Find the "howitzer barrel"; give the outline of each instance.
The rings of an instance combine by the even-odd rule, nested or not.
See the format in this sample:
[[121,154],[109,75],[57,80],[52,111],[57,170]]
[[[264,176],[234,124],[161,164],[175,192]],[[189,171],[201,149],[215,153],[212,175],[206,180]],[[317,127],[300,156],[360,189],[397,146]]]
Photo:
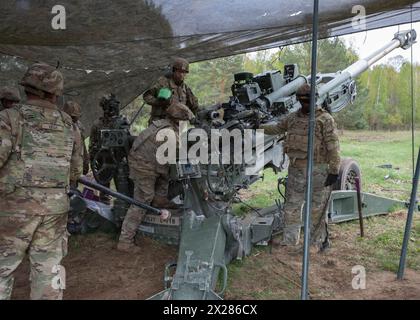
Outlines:
[[300,87],[308,81],[306,77],[302,76],[299,76],[294,80],[277,90],[265,96],[265,98],[268,102],[270,106],[271,105],[276,101],[280,99],[294,94],[298,89]]
[[[337,73],[332,80],[318,87],[318,104],[322,103],[325,98],[330,92],[346,82],[356,77],[366,70],[372,65],[391,52],[395,49],[400,48],[406,49],[411,47],[415,43],[416,37],[416,33],[414,29],[413,30],[403,31],[396,33],[393,40],[365,58],[358,61],[342,71]],[[272,105],[272,104],[280,99],[293,95],[297,90],[301,86],[309,81],[310,77],[300,76],[277,90],[265,96],[261,101],[267,107]]]
[[318,94],[321,99],[326,95],[332,90],[341,84],[348,80],[356,77],[366,70],[372,65],[394,50],[400,47],[404,49],[410,48],[412,44],[415,43],[416,35],[415,30],[411,30],[407,31],[403,31],[395,34],[394,39],[389,43],[372,53],[367,57],[356,62],[344,70],[335,78],[319,88]]
[[162,210],[155,208],[140,202],[123,194],[114,191],[97,183],[90,181],[83,177],[80,177],[77,181],[84,185],[92,188],[109,195],[127,202],[128,203],[132,205],[134,205],[147,210],[154,214],[159,215],[161,215],[162,211]]

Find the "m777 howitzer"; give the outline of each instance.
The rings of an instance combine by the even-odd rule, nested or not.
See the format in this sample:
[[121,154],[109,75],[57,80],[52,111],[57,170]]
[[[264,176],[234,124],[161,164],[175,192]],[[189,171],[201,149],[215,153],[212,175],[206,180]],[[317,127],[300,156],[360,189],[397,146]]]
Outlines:
[[[180,159],[176,167],[176,180],[181,182],[183,188],[182,197],[184,209],[182,220],[177,263],[170,266],[177,268],[172,278],[166,273],[168,288],[150,299],[221,299],[227,284],[227,265],[231,260],[241,258],[250,253],[252,244],[265,244],[269,242],[274,232],[280,231],[282,227],[281,203],[271,210],[261,210],[243,219],[236,217],[232,212],[232,202],[237,191],[248,186],[257,180],[261,171],[268,166],[279,172],[287,167],[287,161],[283,153],[282,136],[265,136],[261,139],[254,135],[248,145],[253,151],[239,163],[234,161],[235,155],[229,150],[231,162],[223,162],[224,147],[233,145],[228,134],[236,130],[242,133],[241,137],[245,137],[245,129],[254,128],[260,123],[269,122],[295,111],[300,107],[295,95],[298,88],[309,81],[307,77],[298,74],[297,65],[286,65],[282,76],[279,71],[272,71],[255,76],[249,73],[236,74],[230,102],[201,111],[198,116],[197,126],[189,131],[195,138],[205,131],[209,137],[206,146],[217,146],[209,152],[209,157],[216,161],[205,163],[199,162],[188,154],[188,160]],[[342,71],[334,74],[317,74],[317,104],[334,112],[341,110],[356,99],[356,87],[354,79],[371,65],[393,50],[400,47],[407,49],[412,45],[416,37],[415,30],[397,33],[392,41],[366,58],[358,61]],[[212,141],[211,134],[214,129],[224,130],[221,140]],[[241,141],[234,151],[242,150],[242,156],[247,152],[245,142]],[[220,272],[222,276],[221,287],[217,288]],[[193,145],[189,145],[189,149],[193,148],[198,149]]]
[[[310,77],[301,76],[296,65],[286,65],[283,74],[279,71],[270,71],[255,76],[246,72],[236,74],[229,102],[203,109],[197,116],[196,125],[180,138],[182,143],[188,146],[187,150],[172,167],[172,181],[169,198],[182,203],[182,211],[172,213],[170,221],[162,221],[155,215],[147,215],[139,229],[139,233],[170,243],[179,245],[178,261],[167,264],[164,278],[165,290],[155,295],[149,299],[221,299],[227,284],[227,264],[234,259],[240,259],[249,254],[253,245],[265,245],[269,243],[273,235],[281,231],[283,221],[282,202],[278,201],[275,206],[253,211],[245,219],[233,215],[232,205],[239,190],[246,188],[258,180],[264,168],[272,168],[277,172],[287,169],[288,160],[283,151],[283,136],[270,136],[256,133],[254,129],[261,123],[267,123],[284,117],[301,107],[295,95],[298,88],[309,81]],[[334,74],[317,74],[317,104],[333,112],[337,112],[353,102],[357,93],[354,78],[390,52],[399,47],[407,49],[414,43],[416,36],[415,30],[396,33],[392,41],[365,58]],[[329,208],[330,221],[335,222],[357,218],[357,201],[353,186],[355,176],[360,176],[360,170],[354,160],[346,159],[342,164],[336,189],[345,191],[332,196]],[[380,212],[387,212],[388,207],[395,205],[395,201],[375,198],[376,204],[370,207],[368,194],[364,194],[364,216]],[[112,212],[102,203],[95,211],[112,222]],[[194,142],[198,138],[198,144],[187,140],[191,137]],[[110,218],[104,212],[111,213]]]

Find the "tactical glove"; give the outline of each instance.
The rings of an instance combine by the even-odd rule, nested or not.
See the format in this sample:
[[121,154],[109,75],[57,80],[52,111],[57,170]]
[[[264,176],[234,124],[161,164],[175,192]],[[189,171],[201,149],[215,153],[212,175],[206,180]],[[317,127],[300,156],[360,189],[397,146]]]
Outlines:
[[328,174],[327,178],[324,184],[324,186],[329,186],[334,184],[338,179],[338,175],[334,174]]

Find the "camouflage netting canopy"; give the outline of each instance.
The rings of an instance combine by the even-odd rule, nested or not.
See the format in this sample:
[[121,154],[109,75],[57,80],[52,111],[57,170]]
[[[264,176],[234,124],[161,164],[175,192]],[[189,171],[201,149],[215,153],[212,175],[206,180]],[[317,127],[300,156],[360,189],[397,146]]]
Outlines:
[[[36,60],[55,65],[59,62],[65,77],[65,93],[61,103],[70,98],[79,102],[83,108],[83,120],[86,127],[100,114],[98,102],[102,94],[114,92],[124,106],[145,90],[162,72],[174,56],[182,56],[192,62],[280,46],[310,40],[312,27],[312,0],[230,0],[104,0],[98,1],[76,0],[0,0],[0,85],[16,85],[28,65]],[[320,5],[320,34],[322,38],[362,31],[351,27],[356,13],[352,11],[354,5],[363,5],[366,10],[366,30],[420,20],[420,2],[404,0],[379,1],[375,0],[321,0]],[[58,4],[64,7],[66,15],[66,30],[56,30],[52,29],[52,20],[58,13],[52,13],[52,8]]]

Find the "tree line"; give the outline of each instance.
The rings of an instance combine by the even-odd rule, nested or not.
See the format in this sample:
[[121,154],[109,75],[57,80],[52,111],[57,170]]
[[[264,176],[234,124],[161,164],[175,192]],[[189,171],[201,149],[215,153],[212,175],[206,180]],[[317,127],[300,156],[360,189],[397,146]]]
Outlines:
[[[412,65],[400,56],[390,58],[384,58],[384,63],[377,65],[361,74],[357,79],[357,96],[354,104],[335,114],[338,126],[343,129],[398,130],[411,128],[412,110],[411,79]],[[297,63],[301,74],[310,75],[311,51],[311,43],[303,43],[276,50],[269,50],[261,51],[251,54],[245,54],[194,63],[190,67],[190,72],[186,81],[198,98],[201,106],[207,106],[217,103],[228,101],[231,91],[230,87],[233,82],[233,76],[235,72],[247,71],[257,74],[269,70],[283,70],[285,64]],[[358,55],[339,38],[332,38],[319,41],[318,50],[318,72],[325,73],[334,73],[345,68],[359,59]],[[415,123],[420,123],[420,96],[417,85],[414,89],[415,105]],[[419,83],[420,65],[413,65],[414,84]]]

